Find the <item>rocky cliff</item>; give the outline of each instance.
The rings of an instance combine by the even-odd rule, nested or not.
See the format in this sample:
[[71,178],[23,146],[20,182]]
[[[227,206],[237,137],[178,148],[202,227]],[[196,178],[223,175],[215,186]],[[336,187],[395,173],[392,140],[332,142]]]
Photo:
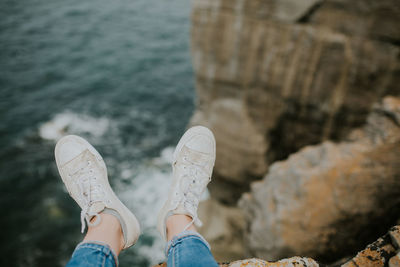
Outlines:
[[[209,187],[212,200],[200,208],[204,214],[213,215],[213,222],[209,221],[203,232],[215,247],[222,259],[243,257],[244,252],[270,260],[296,255],[311,256],[327,261],[356,252],[383,233],[398,218],[399,180],[398,105],[398,99],[389,98],[373,108],[385,95],[400,96],[400,2],[396,0],[353,0],[194,0],[192,19],[192,57],[196,76],[197,108],[190,124],[203,124],[212,129],[217,141],[217,158],[213,180]],[[241,200],[240,209],[236,203],[244,192],[249,192]],[[373,109],[367,123],[366,118]]]
[[230,188],[229,193],[213,195],[223,202],[233,205],[252,180],[261,178],[267,171],[270,163],[283,158],[305,146],[327,140],[341,140],[351,129],[362,125],[373,104],[385,95],[399,95],[400,67],[399,60],[400,28],[398,24],[400,17],[400,2],[396,0],[373,1],[369,0],[346,1],[342,0],[234,0],[194,0],[192,22],[192,54],[198,99],[197,110],[191,123],[207,125],[214,131],[218,145],[214,182],[211,186],[211,192],[221,192],[220,188]]
[[292,155],[286,160],[272,164],[268,173],[263,180],[252,184],[250,193],[245,193],[240,202],[240,206],[244,212],[248,226],[246,233],[247,247],[252,254],[262,258],[277,259],[290,255],[302,255],[314,257],[325,262],[329,262],[357,251],[386,231],[399,218],[400,210],[400,98],[387,97],[380,105],[376,105],[368,118],[366,126],[351,133],[347,141],[335,144],[328,140],[319,145],[307,147]]

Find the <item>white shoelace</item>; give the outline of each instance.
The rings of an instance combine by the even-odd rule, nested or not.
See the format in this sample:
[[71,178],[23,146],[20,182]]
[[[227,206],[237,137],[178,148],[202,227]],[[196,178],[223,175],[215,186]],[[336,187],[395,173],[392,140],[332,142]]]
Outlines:
[[[101,218],[98,212],[90,212],[90,208],[94,203],[99,202],[106,202],[105,198],[105,193],[101,185],[96,182],[97,178],[94,173],[90,166],[92,161],[87,161],[87,164],[71,174],[70,173],[70,177],[75,177],[74,182],[80,190],[79,200],[82,205],[82,209],[80,218],[81,220],[81,232],[83,233],[86,227],[85,220],[89,226],[96,226],[101,222]],[[92,224],[91,219],[94,217],[96,217],[94,222]]]
[[178,204],[183,204],[184,208],[189,212],[192,217],[192,221],[186,226],[184,230],[186,230],[194,223],[201,227],[202,223],[198,217],[197,210],[200,198],[203,191],[209,181],[210,177],[204,170],[204,165],[198,164],[191,161],[186,157],[183,157],[183,162],[184,162],[182,174],[182,179],[181,183],[177,186],[181,187],[183,195],[178,193],[180,190],[176,190],[176,194],[174,195],[173,202],[176,209],[180,205]]

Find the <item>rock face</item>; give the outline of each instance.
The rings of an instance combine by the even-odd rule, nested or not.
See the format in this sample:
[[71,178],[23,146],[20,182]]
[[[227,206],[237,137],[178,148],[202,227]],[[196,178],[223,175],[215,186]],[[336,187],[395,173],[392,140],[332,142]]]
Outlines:
[[237,207],[227,206],[220,203],[213,199],[200,203],[198,214],[200,218],[204,218],[204,225],[198,230],[202,235],[212,246],[212,252],[216,260],[222,262],[227,260],[231,261],[245,258],[245,246],[243,242],[243,239],[245,224],[244,218],[241,210]]
[[250,193],[244,194],[239,204],[243,211],[248,224],[245,243],[251,254],[265,259],[272,260],[293,255],[300,255],[313,257],[324,262],[330,262],[338,258],[354,253],[383,233],[399,219],[400,204],[400,98],[386,97],[379,105],[375,105],[372,113],[368,116],[367,123],[362,129],[354,130],[344,142],[338,143],[327,141],[319,145],[307,147],[292,155],[285,161],[274,163],[263,180],[252,183]]
[[[396,0],[349,0],[194,0],[192,22],[192,51],[198,99],[197,109],[191,123],[205,125],[211,128],[215,134],[218,146],[214,181],[210,186],[212,196],[225,203],[234,204],[242,193],[247,190],[250,182],[263,176],[272,162],[283,159],[307,145],[320,143],[325,140],[341,140],[354,128],[363,125],[373,103],[385,95],[400,95],[400,58],[399,54],[400,32],[398,25],[400,18],[400,2]],[[221,188],[229,188],[228,193],[219,194]]]

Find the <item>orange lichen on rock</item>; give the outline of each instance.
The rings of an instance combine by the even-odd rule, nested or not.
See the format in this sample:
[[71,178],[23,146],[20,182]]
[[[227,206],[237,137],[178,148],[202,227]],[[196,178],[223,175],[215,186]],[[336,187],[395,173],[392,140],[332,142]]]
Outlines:
[[284,267],[290,267],[294,266],[309,267],[316,267],[320,266],[313,260],[309,258],[295,257],[291,257],[293,258],[285,259],[275,262],[269,262],[259,259],[254,259],[256,258],[243,260],[233,262],[228,265],[224,265],[222,266],[231,267]]
[[388,265],[385,265],[394,254],[396,250],[395,250],[394,246],[390,243],[390,238],[387,234],[384,237],[380,238],[376,241],[366,247],[366,249],[360,252],[351,260],[341,267],[357,267],[361,266],[366,267],[382,267]]
[[[275,262],[269,262],[259,259],[254,258],[250,259],[240,260],[228,263],[219,263],[219,267],[317,267],[320,265],[312,259],[303,257],[291,257],[293,258],[285,259]],[[166,267],[166,263],[163,263],[152,267]]]

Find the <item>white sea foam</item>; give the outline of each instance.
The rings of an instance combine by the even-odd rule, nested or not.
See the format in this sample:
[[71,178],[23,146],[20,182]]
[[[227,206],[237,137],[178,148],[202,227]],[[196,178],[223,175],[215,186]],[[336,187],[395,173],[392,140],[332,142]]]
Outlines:
[[56,141],[65,135],[73,133],[76,134],[89,134],[96,137],[103,135],[109,127],[109,120],[106,118],[94,118],[90,116],[86,115],[69,112],[65,112],[56,115],[49,121],[41,125],[39,129],[39,134],[43,139]]
[[165,260],[164,251],[165,242],[161,238],[156,229],[157,218],[158,212],[167,198],[172,173],[170,164],[174,148],[168,147],[163,149],[159,157],[150,160],[137,168],[139,170],[121,170],[124,179],[132,180],[132,184],[127,187],[122,184],[118,184],[118,195],[121,199],[135,214],[140,222],[143,234],[152,237],[153,241],[151,245],[144,244],[137,247],[139,254],[146,257],[153,265]]

